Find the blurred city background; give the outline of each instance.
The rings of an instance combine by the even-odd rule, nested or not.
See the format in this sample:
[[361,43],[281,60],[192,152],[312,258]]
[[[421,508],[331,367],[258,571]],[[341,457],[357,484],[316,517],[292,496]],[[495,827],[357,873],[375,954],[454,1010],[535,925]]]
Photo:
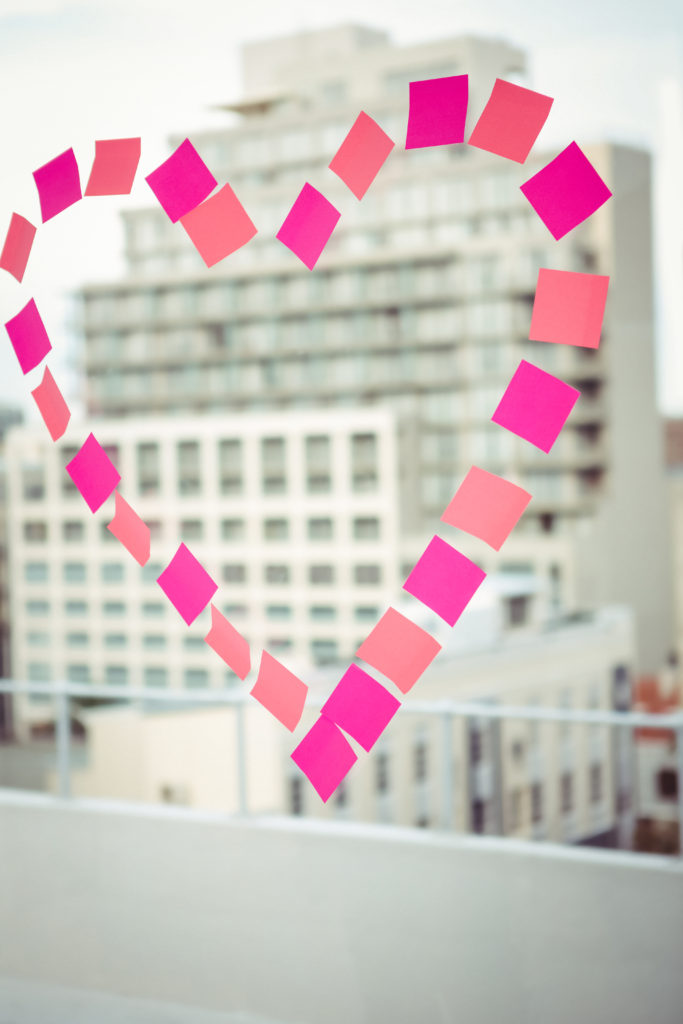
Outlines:
[[[245,1020],[452,1020],[464,998],[467,1021],[489,1021],[512,1005],[515,1020],[625,1020],[680,1021],[682,994],[669,960],[680,946],[683,731],[680,659],[683,654],[683,426],[680,379],[681,203],[673,198],[672,162],[682,150],[680,79],[662,73],[653,116],[667,159],[629,127],[575,123],[562,143],[545,131],[524,167],[464,145],[404,151],[409,81],[468,73],[470,131],[498,77],[553,94],[529,69],[533,56],[515,35],[451,32],[399,44],[387,30],[332,22],[243,44],[233,94],[216,93],[209,124],[171,123],[165,151],[143,159],[132,201],[108,207],[90,235],[80,210],[78,261],[121,229],[121,256],[47,287],[44,317],[54,345],[63,331],[62,371],[75,417],[56,445],[15,393],[29,391],[8,363],[2,421],[0,661],[0,818],[16,896],[3,896],[7,921],[23,921],[21,867],[61,871],[59,882],[41,881],[49,909],[0,963],[13,1019]],[[166,864],[160,820],[189,863],[218,822],[231,828],[216,840],[252,902],[229,910],[248,938],[278,958],[283,943],[264,903],[290,919],[296,905],[268,877],[285,869],[312,901],[327,874],[336,877],[331,926],[307,909],[293,933],[312,956],[349,957],[344,901],[364,922],[370,902],[388,929],[430,930],[419,983],[381,981],[390,965],[373,959],[374,981],[358,982],[354,953],[348,997],[323,1010],[321,982],[304,998],[291,964],[264,995],[256,969],[236,949],[228,996],[152,917],[188,875]],[[289,756],[370,630],[391,603],[444,645],[380,740],[324,805]],[[260,230],[250,244],[208,271],[180,225],[171,224],[141,179],[188,135],[220,183],[229,181]],[[610,288],[599,350],[550,345],[527,340],[539,267],[610,275]],[[610,203],[556,243],[517,187],[575,137],[614,194]],[[208,610],[188,629],[155,583],[182,539],[220,585],[215,602],[250,642],[253,671],[244,683],[206,645]],[[500,396],[522,357],[575,386],[582,394],[550,455],[490,422]],[[91,427],[122,475],[122,492],[151,528],[152,558],[140,569],[107,529],[114,501],[92,516],[64,470]],[[529,508],[499,553],[439,518],[472,464],[499,474],[532,492]],[[487,579],[453,630],[400,587],[435,531],[486,570]],[[305,180],[318,187],[343,214],[314,272],[307,270],[274,236]],[[398,144],[363,201],[358,203],[327,167],[361,108]],[[263,648],[307,682],[311,696],[294,737],[249,696]],[[132,938],[135,951],[157,941],[188,970],[184,983],[159,966],[144,983],[114,952]],[[67,953],[38,931],[72,907],[86,928]],[[48,267],[39,262],[20,289],[2,285],[6,321],[40,288]],[[202,932],[210,882],[195,901],[181,894],[185,926]],[[140,928],[101,900],[150,901]],[[539,982],[526,962],[506,962],[521,912],[524,956],[538,959]],[[225,887],[215,846],[191,870]],[[67,995],[82,985],[114,999],[109,1007]],[[394,864],[374,897],[365,889],[384,857]],[[608,938],[614,946],[599,977],[591,962]],[[136,871],[149,882],[150,859],[160,861],[158,885],[134,885]],[[47,224],[46,251],[59,261],[60,236]],[[424,885],[431,916],[404,892]],[[558,938],[536,904],[557,910]],[[491,897],[468,902],[467,877]],[[501,993],[487,991],[492,971],[501,969]],[[101,955],[88,949],[88,927],[97,932]],[[456,949],[450,969],[438,944]],[[468,917],[452,931],[462,901]]]

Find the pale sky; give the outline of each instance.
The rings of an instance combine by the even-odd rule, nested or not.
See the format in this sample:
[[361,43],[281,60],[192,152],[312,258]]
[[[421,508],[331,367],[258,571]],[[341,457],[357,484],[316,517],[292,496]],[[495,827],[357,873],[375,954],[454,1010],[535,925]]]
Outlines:
[[[571,0],[517,0],[448,0],[375,0],[369,22],[367,2],[348,0],[338,9],[308,0],[253,0],[240,6],[220,0],[75,0],[0,0],[0,86],[3,132],[0,232],[3,236],[13,209],[40,225],[39,208],[31,171],[72,145],[86,174],[96,138],[142,136],[145,172],[167,156],[166,135],[224,124],[224,116],[209,108],[240,95],[239,48],[246,41],[351,21],[387,30],[396,42],[406,44],[465,33],[480,33],[500,37],[527,50],[532,86],[556,98],[543,143],[560,147],[572,139],[587,142],[604,138],[644,145],[657,152],[658,208],[657,264],[660,400],[667,411],[683,415],[683,209],[680,182],[683,177],[683,4],[678,0]],[[0,271],[0,304],[3,324],[33,295],[45,319],[56,351],[50,365],[65,367],[69,334],[67,293],[85,279],[109,278],[119,264],[117,208],[147,203],[147,194],[138,188],[132,198],[86,200],[42,228],[23,286]],[[0,356],[0,399],[24,405],[33,378],[23,379],[6,337]]]

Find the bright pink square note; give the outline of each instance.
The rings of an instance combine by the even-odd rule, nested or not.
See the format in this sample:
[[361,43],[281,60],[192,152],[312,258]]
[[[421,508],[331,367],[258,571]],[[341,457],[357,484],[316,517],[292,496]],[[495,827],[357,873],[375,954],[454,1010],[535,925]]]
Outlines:
[[499,550],[529,503],[531,496],[526,490],[497,475],[473,466],[468,473],[441,517],[442,521],[482,539],[494,549]]
[[216,584],[185,544],[181,543],[171,562],[157,579],[159,585],[184,620],[189,625],[193,622],[210,601],[218,588]]
[[514,374],[499,404],[492,417],[492,421],[502,426],[546,452],[550,451],[580,394],[578,390],[523,359]]
[[461,75],[411,82],[409,86],[409,113],[405,148],[410,149],[463,143],[468,100],[468,75]]
[[41,317],[37,309],[34,299],[30,299],[20,312],[5,324],[6,329],[23,373],[26,374],[36,367],[45,357],[52,347]]
[[519,188],[557,241],[589,217],[611,197],[611,192],[576,143],[572,142],[560,154]]
[[362,110],[329,165],[330,169],[337,174],[359,200],[364,196],[394,146],[394,142],[370,116]]
[[38,190],[40,203],[42,220],[46,222],[82,198],[78,165],[73,149],[69,149],[32,173]]
[[100,140],[95,142],[95,157],[85,191],[85,196],[116,195],[130,194],[141,155],[141,138],[136,138]]
[[71,414],[69,408],[47,365],[44,370],[42,381],[31,393],[53,441],[57,440],[63,436],[70,419]]
[[303,711],[308,689],[306,684],[266,651],[263,651],[257,680],[250,693],[257,700],[289,730],[293,731],[299,723]]
[[291,755],[292,759],[306,775],[322,800],[326,802],[346,776],[357,759],[356,754],[340,730],[327,717],[320,717],[304,737]]
[[496,79],[491,95],[469,139],[469,145],[488,151],[520,163],[525,161],[549,114],[554,99],[537,92],[500,79]]
[[172,222],[176,222],[208,197],[218,183],[189,140],[185,139],[165,161],[145,179]]
[[486,576],[481,568],[438,536],[434,536],[405,582],[403,589],[410,593],[435,612],[450,625],[453,626]]
[[256,233],[256,228],[229,184],[226,184],[216,193],[182,217],[180,221],[207,266],[211,267],[247,243]]
[[119,484],[121,479],[120,475],[104,450],[97,441],[91,432],[74,458],[67,464],[66,469],[93,514],[98,510]]
[[408,692],[441,649],[441,645],[427,632],[396,610],[390,607],[358,649],[355,655],[381,672],[395,683],[403,693]]
[[310,271],[314,268],[340,217],[339,211],[314,187],[306,182],[276,236],[288,248],[300,259]]
[[606,302],[609,280],[609,276],[540,268],[529,334],[530,340],[568,344],[598,349]]
[[36,232],[35,226],[19,214],[13,212],[10,224],[0,258],[0,267],[13,275],[20,284],[23,278]]
[[343,676],[324,705],[321,713],[325,715],[359,743],[365,750],[369,751],[393,717],[400,706],[400,701],[370,675],[357,666],[351,665]]

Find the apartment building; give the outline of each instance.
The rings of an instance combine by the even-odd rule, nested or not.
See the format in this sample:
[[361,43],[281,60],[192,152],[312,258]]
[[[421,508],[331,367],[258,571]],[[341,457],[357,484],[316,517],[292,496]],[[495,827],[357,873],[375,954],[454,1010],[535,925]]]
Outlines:
[[[636,610],[639,667],[659,669],[671,644],[671,615],[660,432],[654,402],[650,228],[650,160],[648,154],[622,146],[582,144],[615,196],[583,226],[555,243],[517,187],[556,154],[538,152],[522,168],[463,145],[404,151],[409,80],[469,72],[471,125],[482,108],[496,77],[525,81],[524,54],[503,42],[464,37],[405,47],[394,46],[384,33],[350,26],[252,44],[243,50],[244,97],[226,105],[226,129],[190,135],[219,181],[230,181],[260,231],[246,247],[207,272],[181,227],[152,205],[125,213],[127,274],[119,281],[91,284],[82,290],[83,362],[90,415],[140,417],[169,412],[278,413],[281,423],[304,408],[390,408],[398,423],[399,575],[411,566],[464,473],[475,463],[525,485],[535,498],[499,557],[464,536],[457,541],[467,555],[486,558],[491,569],[522,571],[541,580],[555,612],[595,609],[608,602],[625,602]],[[528,342],[530,313],[539,266],[609,274],[612,281],[599,351]],[[581,389],[580,399],[550,457],[489,422],[503,389],[522,356]],[[398,144],[361,204],[326,167],[361,108],[371,114]],[[343,214],[315,271],[311,273],[274,237],[305,180],[317,185]]]

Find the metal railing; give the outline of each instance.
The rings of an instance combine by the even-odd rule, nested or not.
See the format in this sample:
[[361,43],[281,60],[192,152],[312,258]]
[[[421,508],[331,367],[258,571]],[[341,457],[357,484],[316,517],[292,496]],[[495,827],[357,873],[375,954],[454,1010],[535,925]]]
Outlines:
[[[629,711],[579,710],[534,706],[516,706],[485,702],[442,699],[430,701],[412,700],[402,705],[400,714],[438,717],[442,722],[441,791],[441,826],[453,829],[453,722],[457,719],[519,720],[608,727],[623,730],[645,728],[673,732],[676,738],[677,794],[679,853],[683,858],[683,712],[656,714]],[[0,679],[0,694],[23,696],[34,694],[48,697],[56,702],[55,731],[57,791],[61,798],[71,797],[71,699],[101,700],[106,703],[142,703],[170,707],[234,707],[236,712],[236,741],[235,754],[239,813],[248,816],[245,708],[256,706],[247,689],[197,691],[105,686],[61,682],[37,683]],[[305,708],[319,709],[325,700],[309,695]]]

